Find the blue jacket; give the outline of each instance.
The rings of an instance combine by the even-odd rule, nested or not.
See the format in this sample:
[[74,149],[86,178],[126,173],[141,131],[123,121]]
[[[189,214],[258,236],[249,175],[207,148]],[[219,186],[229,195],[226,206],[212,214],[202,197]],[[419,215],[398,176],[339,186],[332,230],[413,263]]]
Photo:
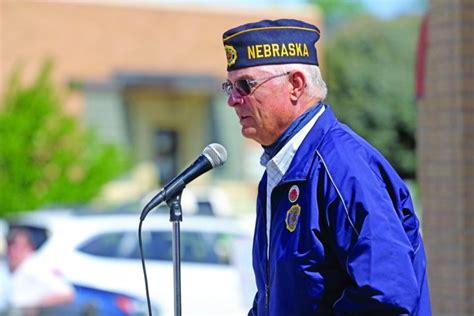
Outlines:
[[[258,289],[250,315],[286,316],[351,315],[431,315],[426,269],[426,261],[419,222],[416,217],[408,189],[396,172],[378,151],[345,125],[337,121],[327,105],[326,110],[314,125],[296,153],[287,172],[271,194],[272,211],[269,242],[266,233],[266,172],[260,182],[257,203],[257,215],[253,249],[253,265]],[[270,244],[268,261],[266,246]],[[293,192],[296,186],[299,192]]]

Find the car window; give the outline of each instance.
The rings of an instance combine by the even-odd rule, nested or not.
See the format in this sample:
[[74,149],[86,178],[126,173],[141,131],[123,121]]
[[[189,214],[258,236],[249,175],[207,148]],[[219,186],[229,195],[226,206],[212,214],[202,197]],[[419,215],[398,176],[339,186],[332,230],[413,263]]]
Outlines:
[[35,250],[40,249],[47,240],[49,236],[49,233],[47,229],[42,227],[38,227],[30,225],[26,225],[13,223],[9,227],[9,231],[10,231],[14,229],[23,229],[27,231]]
[[[181,258],[182,262],[215,264],[230,264],[231,242],[231,234],[204,232],[187,232],[181,232]],[[135,232],[111,232],[100,234],[88,240],[77,248],[80,251],[92,255],[102,257],[129,259],[140,259],[138,240]],[[143,231],[142,236],[144,253],[147,260],[168,261],[172,261],[172,236],[170,231]]]
[[230,260],[230,235],[213,233],[193,232],[185,232],[181,238],[181,243],[182,261],[187,262],[219,264],[229,264]]
[[111,233],[104,233],[94,236],[78,247],[79,251],[92,255],[102,257],[113,257],[117,258],[120,257],[119,246],[124,234],[123,232],[113,232]]
[[214,212],[212,204],[208,201],[198,201],[198,210],[199,214],[206,215],[214,215]]

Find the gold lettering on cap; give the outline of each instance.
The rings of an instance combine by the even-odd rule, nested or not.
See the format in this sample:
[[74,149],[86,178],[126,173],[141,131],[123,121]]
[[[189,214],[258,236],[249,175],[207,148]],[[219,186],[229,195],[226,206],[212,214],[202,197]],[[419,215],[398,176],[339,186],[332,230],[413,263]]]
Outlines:
[[255,45],[256,53],[256,57],[259,58],[263,58],[262,46],[260,43],[259,45]]
[[272,45],[272,55],[275,57],[279,57],[280,55],[279,51],[279,47],[278,44],[274,43]]
[[281,49],[281,54],[282,58],[284,56],[289,56],[288,53],[287,49],[285,44],[282,44]]
[[264,56],[265,58],[272,57],[271,47],[270,44],[264,44],[263,46],[264,52]]
[[303,56],[302,50],[301,43],[295,43],[296,49],[296,56]]
[[257,58],[255,56],[255,46],[253,45],[249,46],[247,46],[248,58],[249,59],[253,59]]
[[291,56],[295,56],[296,54],[295,45],[294,43],[290,43],[288,44],[289,54]]
[[247,46],[247,55],[249,60],[252,59],[268,58],[277,57],[284,57],[288,56],[293,57],[309,57],[309,51],[308,46],[304,43],[274,43],[270,44],[261,44],[251,45]]
[[307,43],[302,44],[304,45],[303,48],[304,46],[303,52],[303,56],[309,57],[309,53],[308,48],[306,44]]

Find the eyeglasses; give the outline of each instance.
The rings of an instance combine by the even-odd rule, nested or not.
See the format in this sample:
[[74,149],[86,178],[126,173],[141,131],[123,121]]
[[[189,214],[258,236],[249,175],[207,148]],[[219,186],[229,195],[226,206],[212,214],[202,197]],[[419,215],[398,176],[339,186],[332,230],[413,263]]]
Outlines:
[[285,73],[274,75],[268,77],[257,79],[252,79],[244,78],[236,80],[234,83],[228,80],[222,84],[222,88],[225,93],[229,96],[231,95],[234,88],[235,87],[240,96],[246,96],[250,94],[252,88],[258,84],[272,79],[290,74],[290,72],[285,72]]

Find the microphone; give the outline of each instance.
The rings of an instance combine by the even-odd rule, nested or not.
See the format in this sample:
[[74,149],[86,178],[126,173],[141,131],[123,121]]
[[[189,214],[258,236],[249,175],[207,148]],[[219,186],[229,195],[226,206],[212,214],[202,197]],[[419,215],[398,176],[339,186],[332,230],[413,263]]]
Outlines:
[[148,203],[144,208],[140,217],[142,221],[151,210],[163,202],[173,197],[184,189],[187,184],[204,173],[216,167],[223,165],[227,159],[227,151],[223,145],[216,143],[212,143],[205,147],[201,154],[199,156],[192,164],[164,186]]

